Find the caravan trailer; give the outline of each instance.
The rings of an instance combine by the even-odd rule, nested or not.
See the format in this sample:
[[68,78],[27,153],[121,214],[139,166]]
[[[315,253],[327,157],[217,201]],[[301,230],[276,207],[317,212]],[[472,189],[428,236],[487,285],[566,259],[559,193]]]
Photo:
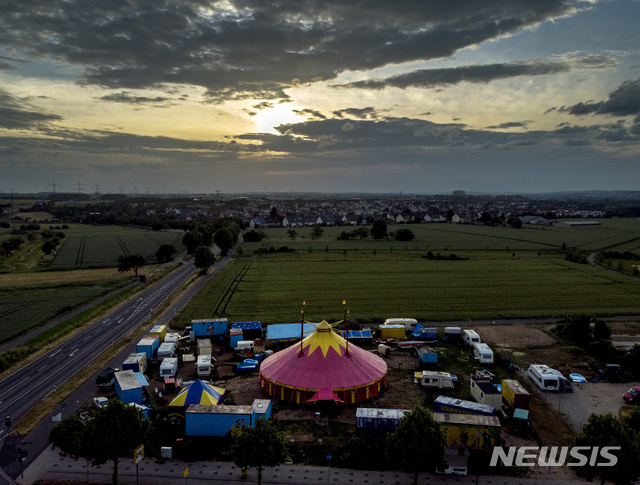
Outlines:
[[481,343],[481,339],[478,333],[474,330],[464,330],[462,334],[462,338],[465,345],[471,345],[475,343]]
[[492,349],[485,343],[473,343],[473,350],[474,358],[480,363],[487,364],[491,364],[494,362],[494,358]]
[[528,374],[531,379],[540,389],[548,391],[569,392],[573,392],[572,383],[564,377],[560,371],[551,368],[546,365],[540,364],[531,364],[528,370]]
[[410,318],[389,318],[385,320],[384,325],[403,325],[405,328],[405,330],[412,330],[416,327],[417,323],[418,323],[416,319]]

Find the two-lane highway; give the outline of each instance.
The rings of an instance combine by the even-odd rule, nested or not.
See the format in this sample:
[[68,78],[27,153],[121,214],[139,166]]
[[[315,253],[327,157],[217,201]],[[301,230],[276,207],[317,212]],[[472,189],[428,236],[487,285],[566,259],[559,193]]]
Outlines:
[[[0,417],[10,416],[13,423],[17,421],[40,400],[56,390],[59,386],[81,370],[108,348],[129,332],[149,319],[155,309],[185,282],[198,269],[191,263],[186,263],[156,284],[144,291],[134,300],[127,303],[96,323],[85,329],[20,369],[0,382]],[[0,438],[6,433],[7,429],[1,429]]]

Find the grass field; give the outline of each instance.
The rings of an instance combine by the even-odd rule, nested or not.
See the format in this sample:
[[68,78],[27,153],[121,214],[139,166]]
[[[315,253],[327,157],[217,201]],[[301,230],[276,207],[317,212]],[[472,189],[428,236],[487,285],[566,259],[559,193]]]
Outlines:
[[[347,300],[351,318],[362,322],[380,322],[389,317],[411,317],[423,321],[561,316],[579,314],[610,314],[639,313],[637,295],[640,288],[640,279],[597,267],[569,263],[560,256],[516,259],[473,259],[466,261],[434,261],[420,258],[389,260],[369,255],[369,259],[323,261],[263,260],[242,259],[232,262],[200,292],[180,317],[179,325],[186,325],[191,319],[223,316],[232,321],[261,321],[267,323],[287,323],[299,321],[302,301],[306,301],[306,319],[311,321],[343,319],[342,299]],[[299,257],[313,257],[315,253],[299,253]]]
[[31,329],[39,326],[51,319],[82,304],[92,300],[129,282],[130,278],[120,277],[116,279],[106,279],[81,282],[57,283],[30,285],[13,285],[9,287],[3,286],[0,292],[0,342],[9,340]]
[[155,252],[161,244],[173,244],[180,253],[184,248],[181,242],[183,234],[181,231],[163,231],[159,232],[141,229],[113,226],[85,226],[72,224],[69,229],[64,231],[67,237],[51,265],[51,269],[85,268],[92,267],[115,266],[120,255],[141,254],[150,262],[155,262]]
[[376,249],[380,251],[397,250],[468,251],[539,251],[556,250],[564,244],[568,247],[586,251],[596,251],[604,249],[631,250],[640,248],[640,221],[635,219],[600,219],[602,227],[590,228],[565,228],[529,226],[525,225],[519,229],[508,227],[494,227],[437,223],[387,226],[390,232],[400,228],[410,228],[415,234],[416,238],[410,242],[402,242],[382,240],[377,241],[369,237],[362,240],[338,241],[337,237],[340,232],[353,230],[353,227],[326,227],[321,238],[312,241],[310,228],[295,228],[299,235],[294,242],[288,236],[286,228],[263,229],[269,238],[259,243],[246,243],[242,246],[249,252],[263,246],[286,246],[300,250],[324,250],[328,244],[331,250],[371,250]]

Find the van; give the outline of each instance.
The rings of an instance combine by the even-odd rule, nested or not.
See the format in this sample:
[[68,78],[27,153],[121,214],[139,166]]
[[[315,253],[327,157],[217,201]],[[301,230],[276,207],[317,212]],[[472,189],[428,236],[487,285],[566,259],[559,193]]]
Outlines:
[[465,345],[471,345],[475,343],[481,343],[481,339],[478,333],[474,330],[464,330],[462,334],[462,339]]
[[561,372],[542,364],[531,364],[528,370],[528,374],[531,380],[541,389],[547,391],[569,392],[573,392],[572,385],[570,381],[563,376]]
[[473,343],[473,350],[474,358],[480,363],[487,364],[491,364],[494,362],[494,358],[492,349],[485,343]]
[[241,351],[247,351],[252,352],[254,348],[254,342],[250,340],[246,341],[241,341],[237,342],[236,350]]

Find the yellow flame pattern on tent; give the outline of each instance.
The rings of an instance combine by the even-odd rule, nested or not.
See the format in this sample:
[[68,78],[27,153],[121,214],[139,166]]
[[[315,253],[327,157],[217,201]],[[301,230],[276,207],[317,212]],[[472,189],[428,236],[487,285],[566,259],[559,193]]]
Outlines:
[[303,348],[309,347],[308,356],[311,356],[319,347],[326,358],[329,348],[333,348],[337,354],[341,354],[340,347],[346,348],[346,343],[345,339],[333,331],[333,325],[337,325],[339,322],[331,325],[324,320],[316,326],[316,331],[304,339],[302,343]]

